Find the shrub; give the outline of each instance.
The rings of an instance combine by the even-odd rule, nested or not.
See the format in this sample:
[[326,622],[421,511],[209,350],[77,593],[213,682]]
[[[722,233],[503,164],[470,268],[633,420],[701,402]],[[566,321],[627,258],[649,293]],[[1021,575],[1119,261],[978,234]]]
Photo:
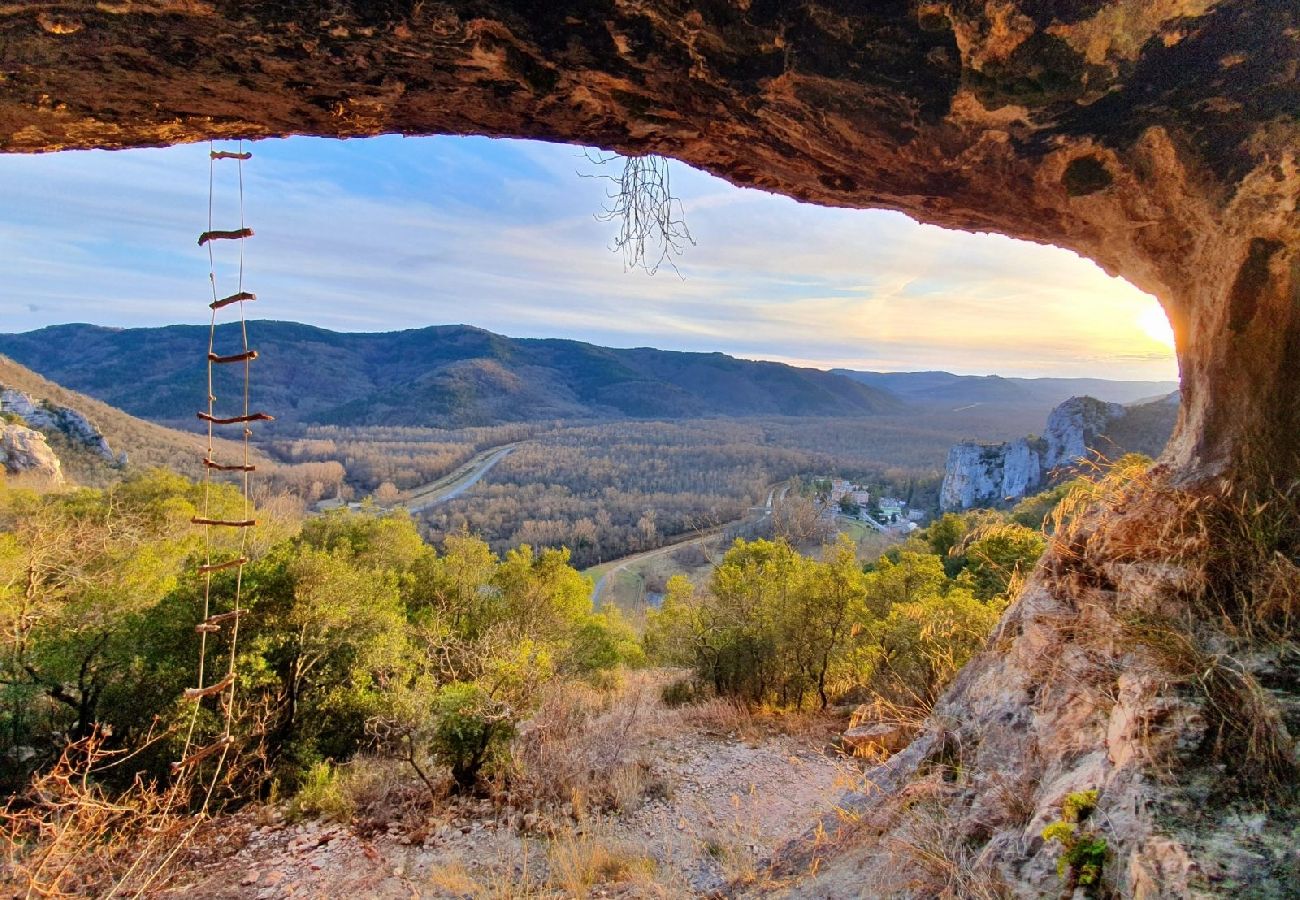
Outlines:
[[307,770],[301,786],[289,805],[287,816],[291,822],[307,818],[319,818],[340,821],[349,821],[354,811],[353,801],[343,789],[339,771],[328,762],[318,762]]
[[661,698],[664,704],[672,709],[696,703],[708,696],[706,686],[693,677],[685,677],[673,681],[664,686],[661,691]]
[[1046,842],[1058,842],[1063,849],[1057,865],[1059,875],[1066,881],[1065,895],[1071,895],[1076,888],[1085,888],[1090,895],[1096,895],[1099,890],[1104,864],[1109,851],[1107,841],[1092,830],[1082,827],[1095,809],[1098,801],[1098,790],[1086,790],[1068,795],[1062,803],[1062,818],[1043,829],[1042,837]]
[[449,766],[457,789],[461,791],[473,790],[484,767],[498,760],[505,752],[515,728],[508,707],[494,700],[481,686],[467,683],[452,683],[441,688],[434,704],[435,723],[431,741],[431,752],[437,760]]

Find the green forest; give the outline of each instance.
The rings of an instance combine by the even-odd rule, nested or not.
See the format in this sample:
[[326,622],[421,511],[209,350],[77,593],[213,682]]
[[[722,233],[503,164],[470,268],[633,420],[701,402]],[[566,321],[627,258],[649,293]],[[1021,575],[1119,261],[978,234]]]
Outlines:
[[[1028,499],[1012,510],[948,514],[865,565],[846,536],[806,555],[782,539],[734,540],[701,584],[673,577],[662,605],[637,629],[613,607],[591,608],[592,581],[575,569],[569,548],[520,545],[502,552],[463,527],[430,544],[410,514],[367,506],[303,518],[292,504],[269,502],[246,513],[239,492],[155,468],[106,487],[44,492],[0,484],[0,753],[10,861],[53,859],[89,814],[125,841],[157,831],[177,813],[279,803],[294,816],[346,816],[355,808],[358,773],[383,760],[434,801],[451,793],[516,804],[522,790],[539,803],[570,802],[544,786],[554,760],[539,751],[536,717],[563,695],[578,722],[608,707],[635,669],[674,673],[661,692],[669,706],[720,701],[768,716],[797,715],[873,701],[922,717],[957,671],[978,651],[1050,539],[1053,511],[1071,486]],[[216,528],[209,544],[194,516],[235,519],[249,514],[259,521],[246,544]],[[201,567],[242,555],[250,561],[204,574]],[[110,880],[123,869],[101,859],[94,869]],[[96,849],[121,855],[121,843]]]

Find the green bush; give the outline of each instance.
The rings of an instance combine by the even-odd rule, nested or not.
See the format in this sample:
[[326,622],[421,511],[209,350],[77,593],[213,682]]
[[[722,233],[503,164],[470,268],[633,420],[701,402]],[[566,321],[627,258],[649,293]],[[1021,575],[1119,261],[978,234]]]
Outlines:
[[435,759],[449,767],[457,789],[463,792],[473,790],[484,770],[502,759],[514,730],[509,708],[492,698],[483,688],[475,684],[458,682],[446,685],[440,689],[434,704],[434,724],[430,748]]
[[1066,893],[1070,894],[1078,887],[1085,888],[1091,897],[1099,892],[1104,865],[1109,852],[1107,840],[1083,826],[1095,809],[1098,801],[1098,790],[1088,790],[1069,794],[1062,803],[1062,818],[1044,828],[1041,837],[1048,842],[1057,842],[1062,846],[1062,852],[1057,865],[1058,873],[1066,883]]
[[318,762],[306,771],[302,784],[288,806],[287,817],[291,822],[309,818],[317,818],[338,821],[347,821],[353,816],[354,804],[342,788],[340,772],[328,762]]

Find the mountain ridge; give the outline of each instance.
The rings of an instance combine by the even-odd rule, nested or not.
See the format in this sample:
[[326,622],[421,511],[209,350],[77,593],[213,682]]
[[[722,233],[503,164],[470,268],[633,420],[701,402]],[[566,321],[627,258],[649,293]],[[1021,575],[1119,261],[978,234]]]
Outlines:
[[[254,404],[285,421],[318,424],[463,426],[552,419],[625,418],[679,418],[782,415],[865,416],[903,411],[905,404],[892,394],[821,370],[764,361],[742,360],[720,353],[608,348],[569,339],[510,338],[470,326],[446,325],[392,332],[346,333],[290,322],[258,320],[249,323],[251,341],[260,354],[254,370]],[[0,351],[57,382],[153,421],[187,421],[193,417],[194,397],[204,395],[206,326],[175,325],[143,329],[118,329],[76,324],[47,327],[30,333],[0,335]],[[237,373],[220,370],[215,393],[220,397],[238,395]],[[221,354],[238,344],[236,326],[218,327],[216,350]]]
[[1046,404],[1053,407],[1073,396],[1093,396],[1106,401],[1126,404],[1159,399],[1178,389],[1177,381],[1145,380],[1115,380],[1087,377],[1049,377],[1035,378],[994,375],[961,375],[939,370],[912,372],[879,372],[837,368],[829,371],[859,382],[889,391],[907,402],[923,406],[948,406],[966,404]]
[[[297,322],[252,319],[249,324],[252,343],[260,354],[254,370],[254,405],[291,424],[475,426],[517,421],[778,416],[856,417],[977,404],[1050,407],[1081,392],[1120,402],[1167,393],[1173,382],[1113,382],[1100,379],[1040,379],[956,375],[947,372],[879,373],[845,369],[821,370],[712,352],[606,347],[566,338],[512,338],[470,325],[437,325],[383,332],[341,332]],[[199,324],[128,328],[73,323],[0,336],[0,352],[56,382],[145,419],[190,427],[196,396],[203,397],[208,328]],[[242,374],[230,368],[216,371],[218,397],[238,396]],[[217,353],[239,349],[236,324],[218,326]]]

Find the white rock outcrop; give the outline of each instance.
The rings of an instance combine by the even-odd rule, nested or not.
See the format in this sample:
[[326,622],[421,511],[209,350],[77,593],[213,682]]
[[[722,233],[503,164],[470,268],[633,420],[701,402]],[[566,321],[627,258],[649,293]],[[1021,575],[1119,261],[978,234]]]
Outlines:
[[1070,467],[1087,458],[1092,450],[1098,450],[1107,455],[1105,447],[1098,447],[1097,442],[1111,424],[1125,415],[1125,407],[1116,403],[1109,403],[1087,396],[1070,398],[1055,408],[1049,415],[1043,438],[1047,443],[1042,465],[1049,471],[1061,467]]
[[53,429],[65,435],[75,443],[111,462],[118,461],[101,431],[86,417],[73,409],[38,400],[22,391],[0,387],[0,412],[19,416],[29,428],[45,431]]
[[59,485],[64,481],[60,460],[47,443],[44,435],[39,431],[17,424],[0,424],[0,468],[8,475],[33,476]]
[[1109,456],[1113,450],[1102,437],[1112,424],[1127,414],[1124,406],[1085,396],[1070,398],[1051,411],[1043,438],[1024,438],[1001,444],[963,442],[953,446],[948,455],[940,496],[941,509],[948,511],[995,505],[1022,498],[1050,481],[1055,470],[1072,468],[1096,449]]
[[999,503],[1007,499],[1020,497],[1039,486],[1044,471],[1037,443],[1025,438],[1010,443],[992,444],[965,442],[953,446],[948,455],[940,500],[943,510],[955,510]]

